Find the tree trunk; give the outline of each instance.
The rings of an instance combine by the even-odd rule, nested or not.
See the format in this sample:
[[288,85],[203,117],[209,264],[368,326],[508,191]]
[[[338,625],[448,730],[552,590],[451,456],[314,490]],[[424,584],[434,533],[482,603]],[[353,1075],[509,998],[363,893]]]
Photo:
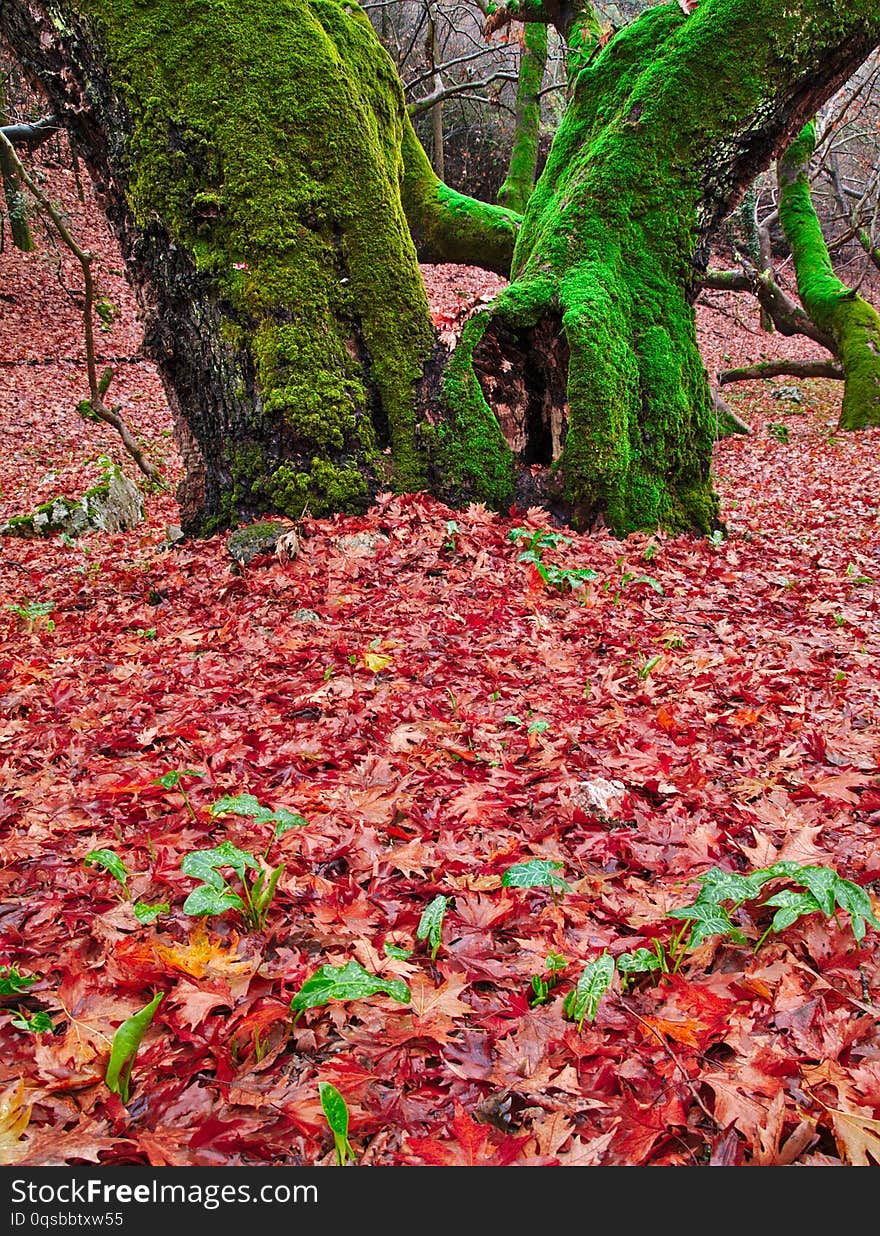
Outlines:
[[880,317],[872,306],[835,276],[825,239],[812,202],[810,184],[810,164],[815,148],[815,127],[811,120],[778,161],[780,222],[791,247],[799,295],[805,309],[816,324],[832,338],[834,352],[839,358],[844,374],[844,394],[839,423],[840,429],[857,429],[880,424]]
[[498,191],[498,204],[523,214],[534,187],[540,134],[540,95],[547,59],[547,26],[528,22],[524,27],[519,68],[513,140],[506,178]]
[[[480,317],[471,320],[447,379],[446,395],[459,422],[487,428],[486,408],[491,407],[514,458],[518,500],[543,501],[581,528],[603,519],[619,534],[651,527],[708,530],[718,521],[718,503],[709,477],[717,416],[697,345],[692,299],[708,253],[708,239],[754,178],[866,57],[880,37],[880,3],[856,0],[844,7],[821,0],[805,0],[780,10],[775,0],[704,0],[689,17],[675,3],[654,7],[609,40],[576,77],[572,99],[525,215],[513,260],[512,283]],[[512,6],[520,20],[541,20],[541,5],[525,0]]]
[[[518,216],[453,193],[437,179],[412,131],[394,67],[356,3],[329,0],[0,0],[0,27],[27,69],[38,76],[96,179],[143,307],[147,345],[165,379],[187,470],[180,515],[187,532],[207,532],[271,510],[292,515],[363,509],[379,487],[431,488],[454,503],[476,498],[503,510],[514,498],[542,500],[582,528],[603,517],[618,534],[638,528],[711,529],[718,511],[709,473],[717,416],[697,349],[692,298],[712,230],[748,185],[880,41],[880,0],[802,0],[780,11],[774,0],[704,0],[690,17],[674,4],[657,6],[583,58],[569,107],[519,231]],[[411,232],[421,251],[505,269],[514,239],[512,283],[487,310],[471,319],[438,384],[438,357]],[[554,0],[563,27],[587,8]],[[516,8],[525,20],[539,20],[533,0]]]
[[50,8],[18,2],[0,5],[3,27],[25,66],[39,77],[96,179],[144,311],[146,344],[165,380],[187,471],[180,497],[184,530],[204,533],[269,510],[293,514],[364,508],[380,484],[414,488],[424,483],[424,466],[416,435],[421,385],[435,343],[425,293],[400,201],[401,132],[406,114],[399,79],[361,10],[334,2],[251,0],[227,3],[66,0]]

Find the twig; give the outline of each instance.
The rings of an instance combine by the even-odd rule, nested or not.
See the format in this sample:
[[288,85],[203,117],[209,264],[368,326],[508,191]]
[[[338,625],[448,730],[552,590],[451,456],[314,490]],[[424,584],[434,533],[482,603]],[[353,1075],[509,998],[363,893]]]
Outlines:
[[681,1074],[694,1101],[714,1127],[719,1127],[716,1119],[699,1097],[688,1074],[657,1029],[632,1009],[622,996],[617,995],[617,999],[619,1004],[626,1013],[637,1021],[651,1033],[659,1042]]
[[125,448],[145,476],[155,485],[167,490],[167,485],[156,467],[147,459],[116,410],[107,406],[103,399],[113,375],[113,369],[107,369],[99,380],[97,373],[93,313],[95,293],[92,269],[93,254],[78,244],[68,228],[62,215],[42,192],[20,160],[13,145],[0,128],[0,146],[41,209],[51,220],[63,242],[76,258],[82,269],[84,284],[83,317],[87,372],[90,396],[87,410],[80,406],[80,411],[89,419],[90,414],[112,426],[118,433]]

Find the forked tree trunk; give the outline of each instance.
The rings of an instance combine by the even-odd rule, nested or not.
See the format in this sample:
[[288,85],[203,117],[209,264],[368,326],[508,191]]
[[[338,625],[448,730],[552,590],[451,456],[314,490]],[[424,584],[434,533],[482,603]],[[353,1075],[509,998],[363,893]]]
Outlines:
[[[690,16],[676,4],[657,5],[611,39],[578,75],[568,109],[526,213],[514,257],[511,286],[470,324],[447,378],[447,394],[459,421],[488,435],[487,409],[492,408],[516,460],[521,499],[543,500],[581,527],[603,518],[618,533],[653,527],[711,529],[719,515],[709,471],[718,418],[698,350],[692,302],[696,276],[704,268],[710,234],[754,178],[865,58],[880,38],[880,3],[855,0],[846,6],[815,0],[780,7],[775,0],[704,0]],[[547,20],[566,7],[521,1],[508,6],[519,20]],[[465,479],[470,465],[458,459]],[[489,20],[500,25],[501,9]]]
[[[378,486],[431,489],[454,502],[478,498],[503,510],[515,496],[540,498],[581,527],[603,517],[620,534],[636,528],[709,529],[718,517],[709,471],[717,418],[697,348],[691,297],[712,230],[749,184],[880,41],[880,0],[791,0],[705,0],[687,17],[676,2],[652,8],[601,47],[584,47],[568,110],[524,219],[451,192],[435,176],[411,130],[394,67],[356,3],[327,0],[0,0],[0,26],[23,64],[39,78],[97,181],[145,313],[147,342],[165,380],[188,470],[181,497],[185,530],[207,532],[258,513],[363,509]],[[437,387],[438,357],[412,235],[423,255],[505,268],[515,240],[512,282],[493,306],[471,320]],[[552,2],[559,29],[588,28],[588,4]],[[549,20],[531,0],[517,0],[516,15],[523,20]]]

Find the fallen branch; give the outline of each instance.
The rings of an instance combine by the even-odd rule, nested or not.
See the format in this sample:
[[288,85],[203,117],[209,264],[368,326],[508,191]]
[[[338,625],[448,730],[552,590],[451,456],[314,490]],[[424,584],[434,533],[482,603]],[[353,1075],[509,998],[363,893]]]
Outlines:
[[844,375],[842,368],[832,361],[816,360],[809,361],[779,360],[758,363],[754,365],[737,369],[726,370],[719,373],[717,379],[719,386],[739,381],[763,379],[779,376],[789,376],[807,379],[812,378],[826,378],[843,381]]

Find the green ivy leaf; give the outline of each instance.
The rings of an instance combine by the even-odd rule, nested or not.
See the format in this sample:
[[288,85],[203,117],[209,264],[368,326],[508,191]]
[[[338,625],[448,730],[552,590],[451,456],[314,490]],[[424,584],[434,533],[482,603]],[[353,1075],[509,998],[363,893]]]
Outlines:
[[880,923],[874,913],[871,900],[863,888],[839,877],[834,889],[835,900],[840,907],[849,914],[853,934],[857,942],[861,943],[866,931],[866,922],[870,923],[876,928],[880,929]]
[[609,987],[613,978],[615,966],[614,960],[607,950],[585,967],[575,988],[566,998],[563,1006],[565,1014],[577,1023],[579,1031],[585,1019],[591,1023],[595,1018],[599,1002]]
[[274,817],[272,809],[261,804],[255,796],[247,793],[233,796],[223,796],[210,807],[210,814],[215,817],[225,814],[232,814],[264,820],[268,820]]
[[270,818],[275,823],[274,838],[278,839],[294,828],[308,827],[309,821],[300,814],[291,812],[282,807],[276,809]]
[[168,913],[170,909],[169,903],[159,903],[151,905],[140,901],[134,903],[132,908],[136,918],[142,925],[148,925],[154,922],[161,914]]
[[[170,770],[164,774],[153,779],[152,784],[168,790],[178,788],[182,777],[197,777],[204,778],[207,774],[203,771],[190,769]],[[155,635],[154,629],[152,634]]]
[[515,864],[506,870],[502,877],[502,886],[507,887],[524,888],[540,886],[546,886],[568,892],[571,886],[555,872],[564,867],[562,862],[550,860],[536,859],[520,864]]
[[383,944],[383,952],[390,958],[398,960],[404,960],[412,955],[413,950],[400,947],[385,940]]
[[790,889],[785,889],[769,898],[763,904],[769,906],[780,907],[772,921],[771,928],[774,932],[778,933],[790,926],[803,916],[817,912],[821,912],[822,907],[811,892],[800,892]]
[[107,870],[127,890],[127,880],[130,873],[118,855],[110,849],[98,849],[88,852],[83,861],[85,866],[98,866]]
[[356,961],[350,961],[343,967],[322,966],[305,981],[291,1000],[290,1007],[292,1011],[299,1012],[308,1008],[323,1006],[331,1001],[346,1001],[366,998],[378,994],[386,994],[399,1003],[408,1003],[411,997],[408,986],[402,980],[385,980],[367,971]]
[[0,995],[16,994],[28,988],[38,981],[38,976],[25,976],[21,974],[15,964],[10,965],[0,965]]
[[622,974],[635,974],[655,971],[661,968],[661,959],[655,951],[642,947],[631,953],[620,953],[616,959],[617,970]]
[[435,959],[441,942],[442,926],[448,903],[448,898],[442,895],[437,895],[425,909],[420,918],[416,933],[417,940],[421,941],[427,939],[431,947],[431,959]]
[[835,871],[829,868],[818,866],[802,866],[796,875],[792,877],[794,883],[798,884],[808,889],[815,899],[825,917],[830,917],[834,914],[835,898],[835,887],[839,879]]
[[757,896],[763,884],[771,877],[760,871],[745,875],[724,870],[718,867],[713,867],[698,878],[701,888],[697,901],[718,905],[726,900],[737,906]]
[[219,890],[225,887],[225,881],[217,869],[230,866],[243,881],[246,869],[259,870],[259,865],[251,854],[238,848],[229,842],[224,842],[219,846],[209,849],[191,852],[185,855],[181,863],[181,870],[186,874],[197,878]]
[[223,914],[232,908],[243,912],[245,908],[242,898],[228,888],[218,889],[207,884],[202,884],[191,892],[184,903],[183,910],[185,914],[202,917]]
[[704,941],[716,935],[728,937],[735,943],[743,945],[747,943],[747,939],[731,920],[725,909],[710,902],[697,901],[694,905],[667,912],[669,917],[695,921],[687,947],[694,948]]
[[21,1009],[17,1014],[13,1014],[11,1022],[14,1027],[36,1034],[53,1033],[55,1028],[50,1015],[44,1011],[40,1011],[29,1018]]

